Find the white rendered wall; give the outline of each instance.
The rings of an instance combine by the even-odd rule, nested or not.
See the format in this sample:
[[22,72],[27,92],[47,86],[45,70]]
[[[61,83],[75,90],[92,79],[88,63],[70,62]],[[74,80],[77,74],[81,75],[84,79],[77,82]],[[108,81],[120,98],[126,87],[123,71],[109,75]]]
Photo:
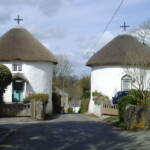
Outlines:
[[94,104],[93,97],[92,98],[92,93],[97,90],[97,92],[101,92],[103,94],[107,96],[109,96],[110,100],[116,93],[116,92],[121,90],[121,79],[124,74],[125,76],[124,70],[122,66],[93,66],[91,69],[91,97],[89,105],[89,113],[94,113],[99,116],[100,116],[100,107]]
[[76,113],[78,113],[80,108],[81,107],[71,107],[73,108],[73,112]]
[[27,83],[27,92],[40,93],[44,93],[49,94],[49,103],[48,103],[46,112],[52,114],[52,85],[53,69],[53,63],[47,62],[24,62],[22,68],[23,66],[23,72],[26,78],[28,79],[29,83],[28,85]]
[[[26,84],[26,92],[40,93],[44,93],[49,94],[49,102],[47,106],[47,113],[52,113],[52,86],[53,68],[53,63],[49,62],[22,62],[22,72],[19,73],[23,73],[26,78],[27,78],[29,82],[30,83]],[[7,90],[5,94],[4,95],[4,100],[7,102],[12,102],[12,85],[9,85]],[[1,64],[3,64],[7,66],[11,71],[13,74],[12,69],[12,62],[1,62]],[[23,95],[25,96],[26,95],[25,90],[24,91]]]

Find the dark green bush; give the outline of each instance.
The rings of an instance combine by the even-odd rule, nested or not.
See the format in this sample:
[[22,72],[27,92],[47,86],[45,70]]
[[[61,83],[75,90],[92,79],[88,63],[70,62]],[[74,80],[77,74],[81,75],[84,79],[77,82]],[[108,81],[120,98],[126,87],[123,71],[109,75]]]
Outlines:
[[33,95],[31,95],[27,96],[27,97],[23,99],[23,103],[30,103],[31,101],[32,99],[33,101]]
[[141,101],[141,105],[145,106],[146,105],[150,105],[150,97],[146,98]]
[[47,104],[48,103],[49,95],[47,94],[38,93],[33,95],[33,100],[38,101],[39,100],[43,102],[45,104]]
[[124,121],[124,115],[126,106],[130,104],[137,105],[150,105],[150,97],[145,97],[147,98],[143,99],[142,91],[134,89],[133,89],[129,91],[128,95],[123,97],[119,99],[118,103],[119,115],[119,124],[122,124]]
[[123,96],[123,97],[119,99],[118,103],[119,115],[119,120],[120,122],[124,122],[124,117],[125,109],[128,104],[133,104],[134,105],[141,104],[141,101],[142,95],[141,91],[133,89],[131,90],[130,90],[127,96]]
[[73,108],[69,106],[68,109],[68,113],[73,113]]
[[133,89],[129,91],[129,95],[131,95],[135,102],[135,105],[140,105],[142,100],[142,96],[143,98],[142,93],[140,90]]
[[82,98],[89,98],[90,96],[90,90],[86,90],[86,92],[85,90],[82,96]]
[[12,75],[8,67],[4,66],[5,65],[0,64],[0,103],[2,103],[3,99],[3,95],[5,91],[5,88],[11,83],[12,79]]
[[52,100],[53,108],[53,112],[54,114],[61,113],[61,110],[65,110],[61,107],[61,96],[55,91],[53,91],[52,94]]
[[131,95],[126,95],[128,96],[123,96],[123,97],[119,99],[118,103],[119,115],[119,120],[120,122],[124,122],[124,115],[125,109],[128,104],[136,104],[136,102],[133,96]]

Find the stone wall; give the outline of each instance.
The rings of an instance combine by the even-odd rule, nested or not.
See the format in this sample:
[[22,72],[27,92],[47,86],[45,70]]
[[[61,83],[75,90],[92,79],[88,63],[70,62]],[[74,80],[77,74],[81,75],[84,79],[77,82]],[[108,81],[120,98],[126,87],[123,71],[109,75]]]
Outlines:
[[39,120],[44,120],[46,113],[46,106],[47,105],[43,104],[43,102],[39,100],[40,101],[31,101],[31,103],[24,104],[22,103],[15,103],[7,104],[3,104],[2,112],[1,116],[6,117],[24,117],[26,116],[35,118]]
[[2,111],[2,112],[1,116],[6,117],[19,117],[28,116],[28,117],[32,116],[32,104],[30,103],[26,104],[18,103],[12,103],[8,104],[3,104]]
[[141,130],[141,129],[143,130],[150,129],[150,106],[140,106],[130,105],[126,107],[124,119],[124,125],[125,129],[130,130]]

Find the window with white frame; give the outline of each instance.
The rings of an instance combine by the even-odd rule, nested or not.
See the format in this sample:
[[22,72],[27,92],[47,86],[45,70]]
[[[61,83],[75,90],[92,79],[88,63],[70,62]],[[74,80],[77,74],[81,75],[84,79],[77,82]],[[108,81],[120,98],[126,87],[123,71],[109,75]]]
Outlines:
[[122,80],[122,86],[121,84],[122,90],[128,90],[132,88],[132,78],[128,75],[124,75],[121,80]]
[[13,63],[13,71],[20,71],[18,72],[22,71],[22,64],[20,63]]

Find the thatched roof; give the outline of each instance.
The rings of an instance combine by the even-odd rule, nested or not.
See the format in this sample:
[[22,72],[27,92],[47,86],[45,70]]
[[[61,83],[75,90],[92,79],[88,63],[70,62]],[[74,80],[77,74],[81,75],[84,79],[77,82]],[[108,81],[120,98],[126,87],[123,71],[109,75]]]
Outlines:
[[[129,53],[133,55],[133,59],[135,54],[136,55],[138,53],[142,55],[144,53],[150,58],[150,50],[148,47],[141,43],[134,37],[130,35],[124,34],[125,35],[120,35],[115,38],[110,42],[107,44],[90,58],[86,64],[88,66],[96,66],[113,65],[124,65],[127,57],[127,53],[128,55]],[[150,59],[149,60],[148,64],[150,65]]]
[[16,74],[12,76],[12,81],[17,80],[22,80],[28,83],[29,83],[28,79],[22,74],[20,73],[16,73]]
[[23,28],[13,28],[3,35],[0,39],[0,61],[9,61],[14,60],[33,61],[42,61],[51,62],[55,64],[57,63],[57,61],[51,52],[42,44],[30,33],[25,29]]

